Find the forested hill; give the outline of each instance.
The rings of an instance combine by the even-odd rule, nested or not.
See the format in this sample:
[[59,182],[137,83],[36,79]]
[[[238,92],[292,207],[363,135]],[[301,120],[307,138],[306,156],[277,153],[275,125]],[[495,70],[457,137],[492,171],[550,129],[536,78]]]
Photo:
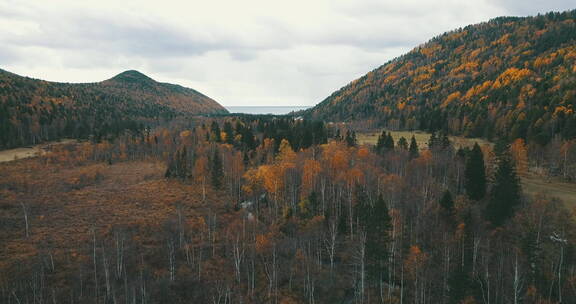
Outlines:
[[441,35],[372,71],[337,91],[305,114],[310,117],[338,121],[371,120],[379,125],[395,129],[416,129],[433,130],[444,129],[451,133],[475,137],[498,138],[523,138],[545,143],[558,134],[564,138],[574,138],[576,134],[576,55],[576,10],[560,13],[550,13],[533,17],[500,17],[484,23],[469,26]]
[[117,135],[127,129],[136,131],[148,124],[170,119],[178,115],[227,113],[225,109],[214,100],[194,90],[177,85],[157,82],[137,71],[126,71],[108,80],[96,83],[71,84],[51,82],[23,77],[0,69],[0,148],[13,147],[66,137],[79,138],[92,137],[98,139]]

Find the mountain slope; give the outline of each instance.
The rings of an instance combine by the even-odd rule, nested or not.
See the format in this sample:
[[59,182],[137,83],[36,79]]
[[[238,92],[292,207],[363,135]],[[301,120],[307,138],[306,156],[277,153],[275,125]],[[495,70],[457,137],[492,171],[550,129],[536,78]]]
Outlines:
[[177,85],[158,82],[137,71],[126,71],[108,80],[96,83],[71,84],[50,82],[23,77],[0,69],[0,147],[13,147],[66,137],[85,138],[92,135],[98,139],[116,135],[127,129],[135,131],[146,125],[173,118],[178,115],[227,113],[225,109],[215,101],[197,91]]
[[441,35],[372,71],[337,91],[313,108],[306,112],[305,116],[339,121],[370,120],[377,124],[395,129],[445,129],[451,133],[472,136],[515,138],[521,137],[544,143],[557,134],[567,138],[576,137],[576,19],[576,11],[570,11],[523,18],[503,17]]

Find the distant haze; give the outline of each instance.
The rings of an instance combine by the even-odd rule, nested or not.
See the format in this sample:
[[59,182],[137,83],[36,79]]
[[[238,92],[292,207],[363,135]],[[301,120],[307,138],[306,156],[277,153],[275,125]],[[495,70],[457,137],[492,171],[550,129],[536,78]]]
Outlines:
[[226,106],[225,108],[231,113],[257,114],[269,114],[280,115],[287,114],[293,112],[304,110],[311,106]]
[[547,1],[492,0],[470,1],[446,0],[409,0],[403,1],[381,0],[361,0],[273,1],[257,0],[235,1],[144,1],[128,0],[124,1],[98,0],[73,1],[3,0],[0,5],[0,68],[26,76],[61,82],[93,82],[109,78],[125,70],[136,69],[159,81],[175,83],[194,88],[226,106],[253,105],[313,105],[354,79],[435,36],[447,31],[503,15],[532,15],[549,11],[561,11],[574,8],[574,1],[551,0]]

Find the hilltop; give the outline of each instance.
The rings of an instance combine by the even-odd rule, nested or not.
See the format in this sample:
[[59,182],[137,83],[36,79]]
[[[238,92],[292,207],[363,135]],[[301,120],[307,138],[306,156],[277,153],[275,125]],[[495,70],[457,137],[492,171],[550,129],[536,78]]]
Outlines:
[[394,129],[446,130],[452,134],[475,137],[516,139],[523,138],[544,144],[557,134],[566,139],[576,137],[576,38],[576,10],[560,13],[550,13],[533,17],[502,17],[443,34],[355,80],[332,94],[315,107],[305,112],[308,117],[337,121],[368,121],[376,125]]
[[15,147],[64,137],[85,138],[92,136],[100,138],[117,134],[126,129],[135,130],[140,129],[145,125],[154,124],[182,115],[211,114],[228,113],[225,109],[215,101],[195,90],[177,85],[159,82],[135,70],[125,71],[103,82],[74,84],[52,82],[24,77],[0,69],[0,147]]

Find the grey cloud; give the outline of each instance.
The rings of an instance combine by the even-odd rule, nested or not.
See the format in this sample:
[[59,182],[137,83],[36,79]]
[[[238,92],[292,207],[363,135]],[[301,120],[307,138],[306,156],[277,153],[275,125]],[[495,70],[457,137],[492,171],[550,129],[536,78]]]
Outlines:
[[0,64],[4,65],[12,63],[20,62],[22,58],[11,48],[6,46],[0,46]]
[[489,0],[494,4],[504,8],[508,13],[508,14],[520,16],[530,15],[534,15],[546,13],[552,11],[558,12],[559,11],[571,10],[576,8],[576,2],[573,0],[504,0]]

